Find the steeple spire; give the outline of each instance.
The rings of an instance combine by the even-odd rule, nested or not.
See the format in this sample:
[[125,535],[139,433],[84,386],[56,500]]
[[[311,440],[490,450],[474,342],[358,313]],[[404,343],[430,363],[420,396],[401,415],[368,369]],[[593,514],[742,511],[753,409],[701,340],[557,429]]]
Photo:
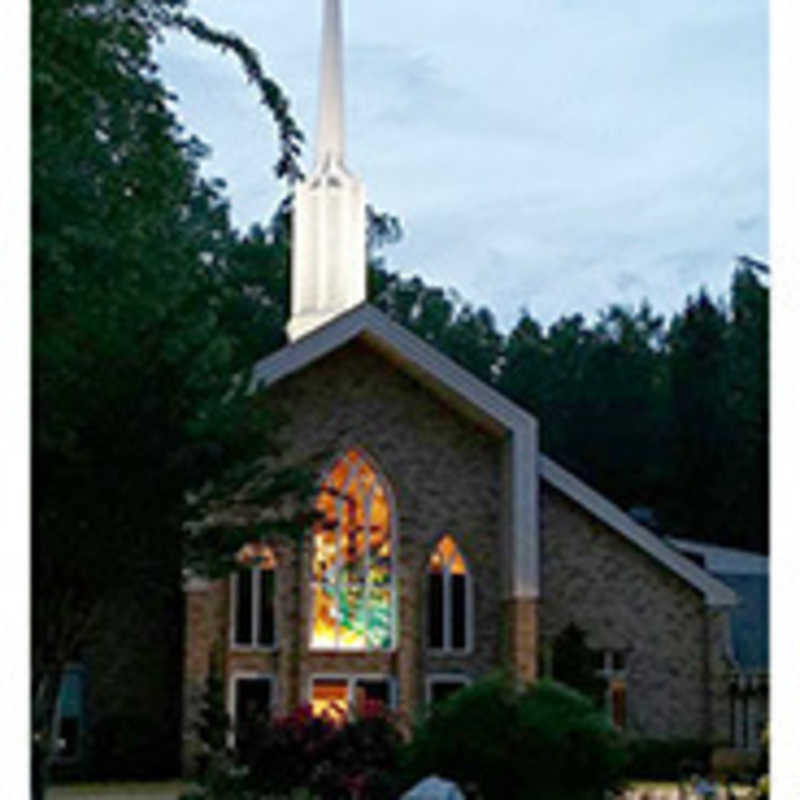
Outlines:
[[324,12],[318,134],[315,165],[307,181],[297,184],[294,197],[291,287],[291,313],[286,332],[291,340],[296,340],[366,300],[366,203],[363,183],[345,168],[344,105],[342,50],[341,0],[324,0]]
[[315,167],[320,171],[335,165],[343,167],[345,154],[343,73],[342,64],[342,41],[341,4],[340,0],[325,0],[324,7],[323,39],[321,65],[318,132]]

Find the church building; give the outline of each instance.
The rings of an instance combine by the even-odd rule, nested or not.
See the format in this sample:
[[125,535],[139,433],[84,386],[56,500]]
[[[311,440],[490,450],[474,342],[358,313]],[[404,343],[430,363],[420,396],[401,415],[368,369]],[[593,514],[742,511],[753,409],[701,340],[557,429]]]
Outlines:
[[221,582],[190,578],[185,585],[186,619],[184,662],[184,766],[189,770],[197,745],[195,732],[212,651],[221,650],[228,710],[235,723],[257,708],[281,715],[306,702],[319,714],[376,700],[410,716],[457,689],[503,668],[522,686],[537,680],[553,639],[572,623],[583,631],[607,686],[607,708],[615,723],[634,736],[727,743],[731,738],[730,676],[734,667],[729,615],[738,598],[728,586],[541,452],[537,419],[371,306],[366,299],[365,188],[346,166],[340,0],[325,0],[319,129],[314,170],[295,190],[289,344],[254,366],[253,391],[264,392],[287,416],[285,461],[310,465],[319,475],[316,508],[320,513],[302,548],[280,541],[252,544],[240,553],[241,569]]

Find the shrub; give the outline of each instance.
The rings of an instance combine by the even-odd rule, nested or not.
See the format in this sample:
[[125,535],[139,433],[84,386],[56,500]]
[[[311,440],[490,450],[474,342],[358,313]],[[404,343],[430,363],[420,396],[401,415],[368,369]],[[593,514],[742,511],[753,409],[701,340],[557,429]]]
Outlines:
[[405,754],[406,780],[409,784],[428,774],[439,774],[462,785],[477,784],[485,800],[527,800],[532,797],[542,800],[579,800],[602,797],[604,790],[615,788],[621,778],[626,759],[623,741],[604,714],[596,709],[590,699],[553,681],[543,681],[519,694],[502,678],[490,678],[463,689],[435,707],[417,727],[414,737]]
[[693,774],[708,774],[711,751],[710,745],[700,740],[684,739],[637,739],[630,742],[628,748],[630,759],[628,774],[635,779],[658,780],[685,780]]

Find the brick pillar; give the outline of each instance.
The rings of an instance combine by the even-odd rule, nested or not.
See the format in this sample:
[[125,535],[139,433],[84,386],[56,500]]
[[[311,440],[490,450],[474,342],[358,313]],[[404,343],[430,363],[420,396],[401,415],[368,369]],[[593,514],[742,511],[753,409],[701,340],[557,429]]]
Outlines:
[[282,569],[282,586],[280,604],[281,611],[280,648],[278,663],[279,696],[280,700],[278,711],[282,713],[288,713],[297,707],[303,700],[303,694],[301,662],[308,650],[308,611],[304,606],[310,593],[302,584],[302,577],[308,567],[306,556],[307,548],[303,548],[302,553],[296,546],[285,548],[284,563]]
[[210,586],[207,581],[191,578],[184,587],[186,621],[184,647],[183,683],[182,771],[184,776],[191,776],[195,768],[195,759],[199,746],[197,727],[202,706],[208,673],[210,653],[215,634],[210,603]]
[[398,691],[398,710],[404,719],[412,720],[421,702],[419,691],[421,683],[420,664],[420,643],[421,639],[419,582],[404,575],[400,582],[397,607],[399,614],[397,627],[399,636],[396,663]]
[[731,667],[726,655],[730,647],[730,613],[728,609],[706,608],[706,667],[705,671],[706,683],[706,735],[709,742],[715,745],[728,744],[730,739],[730,708],[729,687]]
[[507,627],[509,635],[509,665],[518,685],[524,685],[532,683],[537,679],[538,667],[538,601],[533,598],[513,598],[507,601]]

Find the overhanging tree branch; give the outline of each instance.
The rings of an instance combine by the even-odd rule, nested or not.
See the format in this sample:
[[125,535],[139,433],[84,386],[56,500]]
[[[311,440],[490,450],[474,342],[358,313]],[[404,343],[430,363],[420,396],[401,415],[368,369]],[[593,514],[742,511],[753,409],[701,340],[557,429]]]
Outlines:
[[248,81],[256,85],[261,95],[261,101],[270,111],[278,129],[280,153],[279,159],[274,168],[277,178],[286,178],[290,185],[303,178],[303,173],[298,161],[304,136],[289,111],[290,102],[276,82],[265,74],[256,51],[237,35],[231,32],[223,32],[211,27],[202,19],[178,12],[168,17],[168,24],[172,27],[187,32],[199,40],[220,48],[222,52],[232,51],[239,60],[246,74]]

